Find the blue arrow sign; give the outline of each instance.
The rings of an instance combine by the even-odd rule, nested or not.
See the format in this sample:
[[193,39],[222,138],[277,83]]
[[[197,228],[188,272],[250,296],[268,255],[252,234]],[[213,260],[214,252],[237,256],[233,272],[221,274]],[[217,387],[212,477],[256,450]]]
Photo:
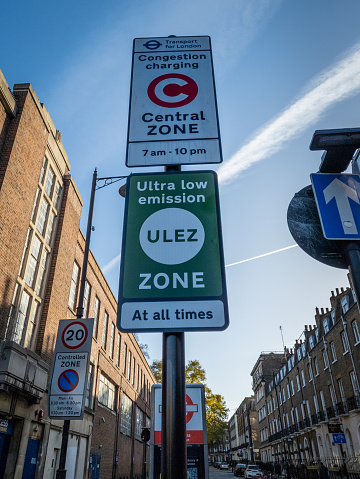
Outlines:
[[333,436],[333,440],[334,444],[346,444],[346,440],[345,435],[344,433],[333,433],[332,436]]
[[311,175],[312,185],[322,226],[324,236],[328,239],[347,240],[360,239],[360,202],[359,198],[360,190],[360,176],[349,174],[325,174],[317,173]]

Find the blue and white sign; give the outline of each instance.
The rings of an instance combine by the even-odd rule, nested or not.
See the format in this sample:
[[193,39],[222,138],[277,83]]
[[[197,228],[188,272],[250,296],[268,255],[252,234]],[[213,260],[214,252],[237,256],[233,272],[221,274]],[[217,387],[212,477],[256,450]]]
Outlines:
[[344,433],[333,433],[332,436],[333,436],[333,440],[334,444],[346,444],[346,440],[345,435]]
[[360,176],[351,174],[333,174],[318,173],[310,175],[323,231],[324,237],[333,240],[347,240],[360,239],[360,201],[359,197],[360,191]]

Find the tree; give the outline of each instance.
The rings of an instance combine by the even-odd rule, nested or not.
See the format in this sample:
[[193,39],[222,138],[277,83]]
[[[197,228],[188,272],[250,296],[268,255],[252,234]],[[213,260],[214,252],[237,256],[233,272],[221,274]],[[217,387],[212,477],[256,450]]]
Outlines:
[[[185,379],[186,383],[203,383],[205,390],[205,403],[207,427],[207,431],[208,443],[215,444],[221,441],[227,428],[227,415],[229,410],[223,397],[219,394],[214,394],[209,387],[205,384],[206,378],[206,372],[198,360],[189,360],[185,368]],[[153,360],[153,361],[150,367],[158,383],[162,382],[162,360]]]
[[140,343],[140,341],[139,337],[137,333],[133,333],[133,335],[135,338],[140,348],[141,349],[144,356],[147,360],[150,360],[150,356],[148,350],[148,345],[143,343]]

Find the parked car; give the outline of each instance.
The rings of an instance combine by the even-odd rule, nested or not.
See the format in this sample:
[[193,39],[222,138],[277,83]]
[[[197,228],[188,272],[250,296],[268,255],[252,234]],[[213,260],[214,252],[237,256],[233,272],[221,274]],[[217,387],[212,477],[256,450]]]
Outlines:
[[247,466],[246,464],[238,463],[237,463],[234,469],[234,476],[244,476],[245,471]]
[[228,463],[224,462],[220,462],[219,465],[219,469],[228,469],[229,467]]
[[244,476],[245,476],[245,479],[249,479],[258,478],[262,477],[262,473],[259,467],[260,466],[250,464],[248,465],[247,465]]

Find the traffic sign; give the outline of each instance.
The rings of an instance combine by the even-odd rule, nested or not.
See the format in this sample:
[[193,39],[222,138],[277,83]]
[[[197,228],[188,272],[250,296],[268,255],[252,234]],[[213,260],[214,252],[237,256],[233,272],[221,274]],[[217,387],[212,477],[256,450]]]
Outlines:
[[80,321],[72,321],[65,327],[62,333],[61,337],[62,343],[66,348],[71,349],[76,349],[78,352],[85,343],[88,337],[88,330],[86,324]]
[[79,382],[79,377],[78,373],[74,370],[72,369],[68,369],[61,373],[61,374],[58,379],[58,385],[59,389],[64,392],[70,392],[76,389],[77,386]]
[[[187,444],[204,444],[204,429],[206,422],[205,418],[204,387],[202,384],[186,384],[186,395],[185,399],[186,405],[186,440]],[[162,388],[158,385],[152,386],[154,399],[152,410],[154,438],[154,444],[161,444],[162,410]]]
[[326,239],[349,240],[360,239],[360,202],[359,198],[360,186],[360,176],[351,174],[334,174],[318,173],[311,175],[311,180],[318,210],[324,235]]
[[54,354],[54,359],[50,378],[49,393],[49,416],[54,419],[83,419],[85,396],[92,339],[93,323],[94,319],[78,319],[76,320],[60,320]]
[[297,243],[304,251],[315,259],[327,265],[338,268],[347,269],[348,265],[343,255],[343,249],[344,243],[341,241],[329,240],[324,237],[316,204],[313,191],[311,185],[308,185],[295,194],[289,205],[287,215],[287,221],[290,232]]
[[333,440],[334,444],[346,444],[346,438],[344,433],[333,433],[332,436],[333,436]]
[[191,164],[220,163],[222,159],[213,69],[210,37],[206,36],[193,37],[139,38],[134,40],[131,83],[128,136],[126,164],[129,167],[163,165],[170,164]]
[[120,330],[127,332],[222,330],[228,326],[228,314],[218,199],[217,180],[216,175],[212,170],[199,172],[176,172],[141,174],[132,175],[128,178],[127,187],[119,293],[118,326]]

